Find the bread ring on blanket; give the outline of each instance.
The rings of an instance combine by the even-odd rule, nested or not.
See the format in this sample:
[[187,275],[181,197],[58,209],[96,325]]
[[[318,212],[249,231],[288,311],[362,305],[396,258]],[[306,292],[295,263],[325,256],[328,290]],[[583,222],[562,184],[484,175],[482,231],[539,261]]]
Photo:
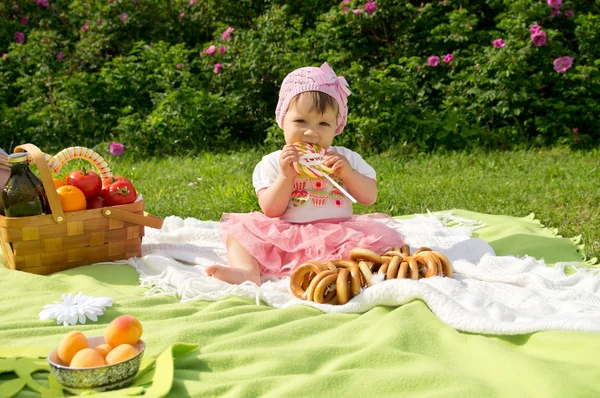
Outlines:
[[362,261],[359,262],[359,267],[362,274],[367,285],[372,285],[372,281],[373,275],[371,270],[367,264],[366,262]]
[[436,264],[437,274],[439,276],[443,276],[442,264],[440,259],[431,251],[424,251],[419,253],[418,253],[417,257],[418,257],[422,256],[431,258]]
[[388,251],[383,254],[382,257],[385,256],[398,256],[402,258],[406,257],[404,255],[404,254],[399,251],[397,251],[391,250],[393,251]]
[[385,262],[379,267],[378,272],[378,274],[382,274],[386,275],[389,267],[390,262]]
[[395,255],[389,263],[389,266],[388,266],[385,279],[387,280],[396,278],[398,273],[399,267],[401,263],[401,257]]
[[409,245],[405,244],[403,244],[400,249],[400,251],[405,257],[410,256],[410,249]]
[[405,279],[407,276],[409,265],[410,264],[406,261],[402,261],[402,262],[398,271],[397,276],[398,279]]
[[[315,292],[318,285],[321,281],[328,276],[333,275],[337,275],[337,273],[329,270],[325,270],[318,273],[312,280],[306,292],[306,300],[311,301],[315,301]],[[321,294],[325,293],[325,289],[326,285],[321,293]],[[329,297],[328,299],[323,301],[323,303],[328,300],[333,297]]]
[[312,273],[315,277],[322,269],[318,262],[308,262],[301,265],[293,271],[290,280],[290,288],[294,296],[301,299],[306,299],[305,295],[307,287],[304,282],[306,282],[305,277]]
[[338,260],[331,260],[331,263],[335,266],[339,268],[350,268],[354,266],[358,266],[358,262],[352,260],[344,259],[340,259]]
[[336,289],[338,304],[342,305],[346,303],[350,298],[349,293],[350,273],[347,269],[343,268],[339,270],[337,276],[336,285]]
[[418,280],[419,278],[419,267],[415,257],[408,257],[404,259],[407,262],[410,269],[410,279],[413,280]]
[[427,278],[437,275],[437,266],[435,261],[429,256],[414,256],[415,260],[419,263],[426,266],[423,268],[419,268],[419,274]]
[[421,247],[417,249],[413,254],[413,256],[415,256],[420,253],[424,251],[431,251],[432,249],[428,247]]
[[355,248],[350,251],[350,258],[353,260],[359,260],[370,261],[374,263],[378,263],[380,264],[384,262],[379,255],[371,250],[363,248]]
[[313,297],[312,301],[323,304],[333,299],[336,294],[336,290],[335,285],[338,275],[335,273],[328,271],[322,271],[322,273],[329,273],[319,280],[314,290]]
[[331,261],[326,261],[324,264],[324,265],[326,268],[324,269],[328,269],[332,271],[337,272],[337,268],[333,262]]
[[360,270],[358,263],[357,264],[349,268],[348,269],[350,273],[351,278],[350,279],[351,292],[352,296],[353,297],[359,294],[363,285],[362,282],[361,278],[362,278]]
[[438,257],[442,265],[443,273],[444,276],[448,277],[452,277],[453,273],[452,267],[450,262],[447,257],[442,254],[442,253],[434,251],[431,253]]

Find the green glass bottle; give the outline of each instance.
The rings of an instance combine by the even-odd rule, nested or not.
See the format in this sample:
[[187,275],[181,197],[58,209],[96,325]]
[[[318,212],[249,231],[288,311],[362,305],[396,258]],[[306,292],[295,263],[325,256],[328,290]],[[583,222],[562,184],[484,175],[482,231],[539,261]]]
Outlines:
[[11,171],[11,175],[2,190],[1,199],[3,203],[5,213],[7,217],[16,217],[33,216],[46,214],[47,200],[39,179],[33,174],[29,168],[27,153],[22,153],[10,154],[8,160]]

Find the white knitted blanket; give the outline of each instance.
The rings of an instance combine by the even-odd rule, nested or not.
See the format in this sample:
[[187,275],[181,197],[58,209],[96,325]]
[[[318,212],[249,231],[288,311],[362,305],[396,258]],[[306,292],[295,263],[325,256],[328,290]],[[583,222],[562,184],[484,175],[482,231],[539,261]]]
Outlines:
[[453,264],[454,278],[434,277],[415,281],[406,279],[382,281],[368,288],[344,305],[318,304],[297,299],[288,290],[289,276],[278,280],[265,280],[261,287],[249,282],[239,285],[232,285],[207,276],[203,267],[214,263],[226,264],[226,251],[216,232],[217,222],[167,217],[161,230],[146,229],[142,258],[129,259],[129,263],[139,271],[141,285],[148,288],[147,295],[170,295],[183,302],[198,300],[216,300],[232,295],[253,298],[273,307],[282,308],[294,305],[308,305],[327,312],[362,313],[378,305],[398,306],[416,299],[423,300],[440,319],[458,330],[476,333],[499,334],[520,334],[543,330],[600,331],[600,278],[597,272],[582,268],[572,275],[565,275],[563,267],[574,263],[560,263],[553,267],[546,266],[543,261],[531,257],[495,256],[493,249],[483,240],[471,238],[472,232],[481,225],[473,221],[457,218],[449,214],[430,214],[399,221],[399,229],[413,250],[425,245],[445,254]]

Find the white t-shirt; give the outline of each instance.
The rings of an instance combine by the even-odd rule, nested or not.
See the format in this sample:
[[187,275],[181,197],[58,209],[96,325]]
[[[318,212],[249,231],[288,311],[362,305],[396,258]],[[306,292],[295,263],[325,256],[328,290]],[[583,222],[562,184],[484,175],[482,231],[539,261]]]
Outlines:
[[[280,217],[283,220],[294,223],[304,223],[319,220],[345,218],[352,216],[352,202],[338,189],[326,179],[311,179],[297,175],[294,188],[286,210]],[[256,166],[253,175],[253,183],[256,193],[272,185],[280,173],[279,159],[281,150],[266,155]],[[332,146],[327,150],[345,156],[354,170],[369,178],[376,179],[376,172],[370,165],[365,162],[359,154],[341,146]],[[346,190],[345,186],[339,178],[330,176]]]

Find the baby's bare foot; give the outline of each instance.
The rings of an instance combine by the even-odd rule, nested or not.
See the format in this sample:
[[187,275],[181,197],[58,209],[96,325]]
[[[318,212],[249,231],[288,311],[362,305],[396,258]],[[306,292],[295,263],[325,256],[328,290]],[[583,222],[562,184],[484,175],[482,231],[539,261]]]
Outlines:
[[241,268],[230,267],[217,265],[206,266],[205,271],[207,275],[211,276],[223,281],[233,284],[240,284],[246,281],[251,281],[260,286],[261,284],[260,276],[249,270]]

